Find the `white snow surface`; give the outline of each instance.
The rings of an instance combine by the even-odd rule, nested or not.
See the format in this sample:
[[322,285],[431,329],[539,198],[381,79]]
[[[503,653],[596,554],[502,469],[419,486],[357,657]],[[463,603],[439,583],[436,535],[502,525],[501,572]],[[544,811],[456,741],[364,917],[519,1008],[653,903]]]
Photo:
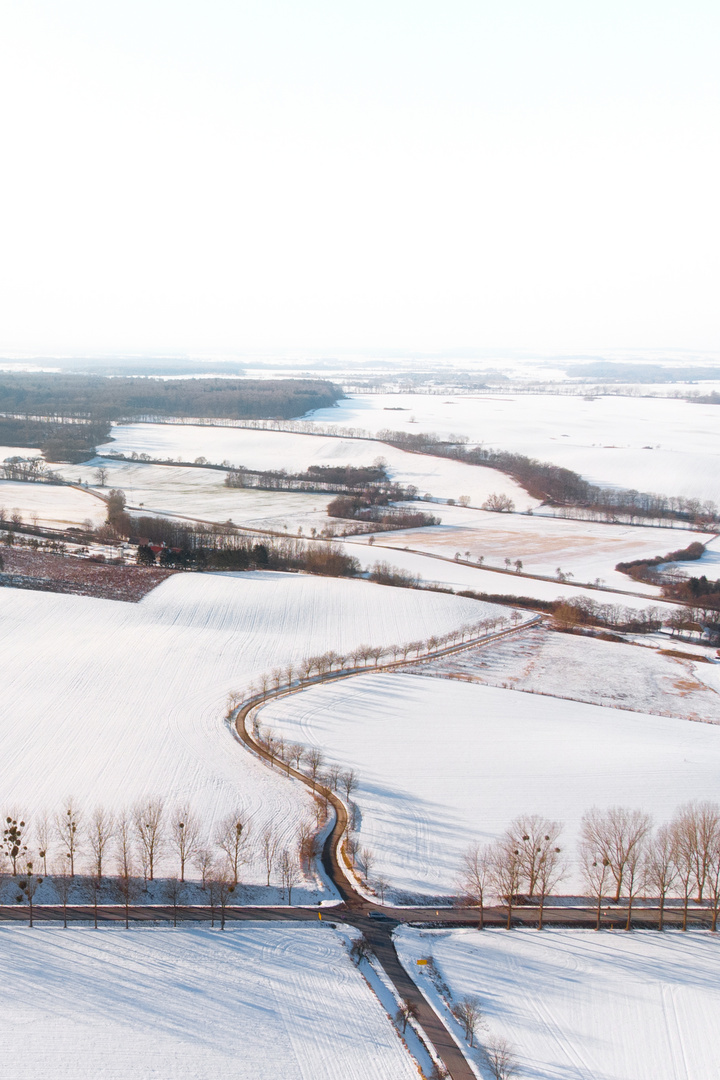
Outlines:
[[[544,625],[448,657],[420,662],[409,669],[425,675],[444,676],[508,688],[538,692],[585,702],[720,724],[720,663],[703,662],[714,650],[678,642],[666,635],[637,636],[634,643],[617,642],[551,631]],[[680,651],[684,656],[663,655],[660,649]]]
[[[598,578],[610,588],[645,592],[651,596],[660,594],[656,587],[636,582],[615,568],[617,563],[643,557],[661,556],[697,541],[705,544],[713,539],[706,533],[626,525],[606,524],[550,516],[498,513],[454,507],[438,508],[443,525],[421,529],[401,530],[375,535],[375,548],[382,546],[408,547],[453,558],[458,551],[461,557],[475,562],[482,555],[487,566],[504,567],[506,558],[521,560],[523,573],[554,577],[558,568],[571,574],[577,583],[594,583]],[[434,510],[423,505],[422,509]]]
[[491,492],[507,493],[521,510],[539,505],[514,480],[497,470],[469,465],[443,458],[410,453],[372,440],[204,425],[168,424],[133,424],[114,426],[112,430],[113,441],[99,448],[101,453],[147,453],[150,457],[162,460],[194,461],[201,455],[214,464],[228,463],[235,467],[242,465],[249,469],[301,471],[312,465],[369,465],[379,457],[385,458],[391,478],[400,484],[416,486],[421,494],[427,492],[444,499],[468,495],[472,505],[480,506]]
[[479,1035],[479,1043],[487,1043],[489,1037],[504,1037],[514,1050],[525,1080],[714,1080],[720,1077],[720,1035],[716,1020],[720,1007],[720,988],[717,977],[720,960],[720,940],[707,932],[667,932],[637,931],[630,933],[555,930],[543,931],[424,931],[403,927],[394,935],[400,959],[436,1006],[444,1007],[437,990],[416,959],[431,955],[455,1002],[467,994],[478,996],[487,1026]]
[[[405,431],[465,435],[470,442],[512,451],[569,468],[595,483],[675,496],[681,495],[720,502],[720,448],[718,406],[691,403],[678,399],[631,396],[608,396],[588,400],[578,395],[515,394],[456,395],[388,394],[352,395],[333,408],[315,411],[310,418],[319,425],[360,428],[373,433],[385,428]],[[406,411],[386,411],[396,407]]]
[[[14,1080],[71,1080],[147,1078],[170,1080],[300,1080],[417,1080],[417,1071],[379,1002],[351,961],[340,935],[326,927],[253,924],[213,931],[208,928],[110,930],[0,927],[0,999],[8,1033],[13,1032],[22,1042],[8,1067]],[[4,1057],[9,1064],[10,1050],[6,1042]]]
[[[163,795],[172,807],[188,802],[200,814],[209,833],[222,817],[240,808],[256,843],[266,824],[276,828],[282,845],[294,846],[300,821],[311,812],[312,798],[304,786],[268,769],[235,740],[223,716],[227,692],[244,688],[259,674],[331,648],[342,652],[363,643],[391,644],[441,633],[487,613],[487,607],[473,600],[372,585],[364,581],[321,578],[304,575],[256,572],[241,574],[183,574],[171,576],[137,605],[79,596],[0,589],[0,796],[3,812],[16,810],[31,821],[44,810],[57,812],[69,795],[87,812],[99,802],[112,809],[130,808],[141,799]],[[256,857],[243,872],[243,881],[263,883],[258,846],[250,850]]]
[[[457,877],[463,852],[472,841],[486,842],[500,835],[515,816],[534,812],[566,823],[562,847],[573,857],[582,812],[594,806],[630,805],[640,807],[663,819],[671,816],[678,805],[692,798],[716,798],[720,763],[720,727],[438,678],[387,672],[361,676],[335,684],[327,684],[269,704],[260,714],[268,725],[286,738],[321,747],[329,760],[357,770],[360,782],[355,799],[361,811],[360,844],[376,852],[375,872],[391,881],[396,895],[450,895],[457,891]],[[575,869],[561,891],[573,893],[583,889]]]
[[[449,587],[455,590],[471,590],[492,595],[526,597],[542,600],[571,600],[580,598],[633,610],[652,608],[668,613],[675,610],[674,606],[655,598],[648,589],[648,595],[641,593],[645,586],[627,579],[627,588],[633,588],[633,594],[615,589],[594,589],[568,583],[540,580],[513,572],[505,572],[468,565],[443,558],[429,552],[425,553],[391,547],[393,534],[384,534],[382,545],[376,542],[372,547],[364,538],[338,541],[346,553],[357,558],[363,570],[370,570],[377,562],[385,562],[412,575],[417,575],[425,582]],[[412,545],[412,533],[408,532],[406,538]]]
[[17,510],[26,524],[31,524],[36,514],[40,523],[61,529],[69,526],[78,526],[89,520],[94,527],[104,523],[106,516],[106,507],[104,502],[93,495],[68,486],[36,482],[25,482],[0,480],[0,504],[8,518]]

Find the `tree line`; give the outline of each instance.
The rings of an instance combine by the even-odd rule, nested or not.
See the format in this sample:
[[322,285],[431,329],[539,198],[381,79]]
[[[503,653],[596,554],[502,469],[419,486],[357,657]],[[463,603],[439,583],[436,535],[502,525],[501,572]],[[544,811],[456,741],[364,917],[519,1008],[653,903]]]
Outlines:
[[714,502],[681,496],[672,497],[621,489],[599,487],[590,483],[571,470],[509,451],[494,450],[485,446],[467,447],[467,437],[456,437],[451,441],[441,439],[436,435],[428,433],[413,434],[385,429],[378,432],[376,438],[398,448],[452,459],[496,469],[512,477],[533,497],[552,505],[582,509],[587,516],[606,521],[633,521],[646,520],[691,522],[701,526],[718,521],[718,508]]
[[[720,804],[707,800],[687,803],[679,807],[670,821],[654,828],[651,816],[642,810],[614,807],[604,810],[593,808],[582,816],[576,862],[595,905],[596,930],[602,927],[602,904],[627,902],[625,930],[631,930],[633,905],[640,896],[649,896],[658,901],[658,930],[663,930],[667,900],[682,900],[682,930],[686,930],[690,900],[708,904],[712,932],[716,931],[720,901]],[[483,911],[489,894],[499,897],[507,909],[507,929],[511,929],[513,910],[519,904],[533,903],[538,906],[538,929],[542,929],[546,901],[570,872],[569,858],[560,843],[562,823],[536,815],[524,815],[515,819],[498,840],[487,844],[473,843],[464,854],[459,884],[464,901],[479,908],[479,928],[483,928]]]
[[80,419],[104,422],[135,418],[156,419],[167,417],[243,418],[264,417],[288,418],[334,405],[343,394],[339,388],[324,379],[288,379],[204,378],[182,379],[111,377],[99,375],[44,373],[4,373],[0,378],[0,412],[24,418],[46,418],[55,422]]
[[159,881],[161,897],[173,908],[175,922],[178,907],[192,899],[188,888],[195,880],[213,907],[218,907],[223,927],[225,908],[241,886],[242,867],[259,851],[269,888],[274,874],[290,904],[293,889],[303,878],[303,862],[307,862],[307,835],[312,831],[308,822],[301,822],[299,843],[284,846],[276,829],[270,824],[254,839],[253,852],[250,845],[251,829],[241,808],[229,814],[210,833],[201,817],[187,804],[170,806],[161,797],[152,797],[115,813],[100,805],[87,813],[69,798],[56,814],[41,813],[33,823],[15,813],[4,818],[0,856],[0,891],[14,903],[27,903],[32,926],[34,898],[45,880],[65,909],[71,901],[93,903],[97,926],[97,905],[109,898],[124,905],[127,926],[130,906],[148,894],[151,882]]

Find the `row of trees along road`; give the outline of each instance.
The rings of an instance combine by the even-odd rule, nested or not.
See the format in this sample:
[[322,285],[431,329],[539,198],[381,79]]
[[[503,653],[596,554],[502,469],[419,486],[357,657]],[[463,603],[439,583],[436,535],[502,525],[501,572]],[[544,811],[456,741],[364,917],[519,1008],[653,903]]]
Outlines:
[[[616,807],[605,810],[594,808],[586,812],[581,820],[578,860],[583,879],[596,905],[596,930],[601,928],[603,902],[619,903],[624,896],[627,903],[626,930],[631,928],[633,905],[638,896],[650,896],[659,902],[658,928],[662,931],[666,904],[671,897],[682,899],[682,930],[686,930],[690,898],[709,907],[712,931],[716,931],[720,901],[720,803],[701,800],[680,806],[671,820],[654,829],[651,816],[641,810]],[[507,929],[511,929],[513,907],[520,902],[536,902],[539,910],[538,929],[542,929],[545,902],[571,870],[559,841],[563,825],[538,815],[525,815],[514,820],[500,839],[487,845],[473,844],[464,855],[459,884],[465,901],[479,907],[479,926],[483,928],[483,911],[488,895],[499,896],[507,908]]]
[[[175,907],[190,899],[191,884],[209,893],[210,903],[219,902],[224,926],[224,907],[240,884],[241,868],[252,858],[262,860],[269,887],[273,873],[278,877],[290,904],[293,889],[302,879],[302,848],[321,826],[316,822],[301,822],[296,848],[283,847],[279,833],[270,825],[250,843],[250,828],[241,810],[230,813],[210,832],[200,816],[188,806],[167,806],[161,798],[152,798],[115,814],[100,805],[87,814],[71,799],[54,815],[43,813],[33,823],[19,815],[9,815],[4,819],[0,855],[0,892],[10,892],[10,900],[29,903],[31,923],[33,899],[43,882],[63,906],[73,900],[95,903],[108,899],[122,902],[127,908],[149,891],[149,883],[161,879],[160,896]],[[191,883],[186,879],[193,872],[197,879]]]

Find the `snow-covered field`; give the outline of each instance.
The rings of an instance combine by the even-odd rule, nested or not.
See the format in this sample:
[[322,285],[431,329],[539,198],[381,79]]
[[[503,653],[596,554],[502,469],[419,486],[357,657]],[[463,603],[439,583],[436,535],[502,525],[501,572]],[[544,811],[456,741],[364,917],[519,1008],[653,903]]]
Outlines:
[[[513,689],[530,690],[592,703],[720,724],[720,663],[707,664],[699,658],[712,655],[715,650],[690,646],[666,636],[655,635],[648,641],[639,637],[634,645],[551,632],[541,627],[502,639],[485,646],[442,659],[422,662],[412,669],[427,675],[445,675]],[[693,655],[693,648],[698,660],[663,655],[659,649],[673,649]]]
[[417,529],[378,534],[375,538],[376,551],[381,545],[412,548],[453,558],[456,553],[475,562],[482,555],[486,564],[503,568],[506,559],[522,561],[523,572],[554,577],[558,568],[571,573],[577,582],[594,583],[598,579],[611,588],[644,592],[651,596],[659,592],[654,587],[636,582],[614,568],[618,562],[664,554],[697,541],[704,543],[709,539],[707,533],[597,523],[537,515],[504,514],[453,507],[437,508],[443,525],[425,529]]
[[150,457],[165,460],[195,461],[201,455],[211,463],[246,467],[250,469],[300,471],[312,465],[369,465],[379,457],[385,458],[392,479],[404,485],[414,485],[421,492],[445,499],[468,495],[473,506],[480,506],[492,492],[507,493],[521,510],[539,505],[515,481],[496,470],[473,466],[445,459],[410,453],[370,440],[214,426],[158,424],[115,425],[112,431],[113,441],[99,448],[101,453],[147,453]]
[[[179,466],[161,466],[109,460],[95,459],[84,465],[60,466],[56,469],[67,479],[77,479],[105,495],[112,488],[119,488],[125,492],[129,509],[146,513],[173,514],[215,522],[231,522],[240,525],[296,532],[301,525],[306,533],[313,525],[320,530],[330,523],[325,511],[331,495],[229,488],[224,485],[225,471]],[[105,487],[98,487],[96,473],[99,464],[107,469],[108,474]]]
[[127,1080],[131,1077],[170,1080],[323,1080],[412,1080],[418,1073],[380,1004],[350,960],[341,936],[329,928],[256,924],[214,932],[207,928],[110,930],[0,927],[0,1000],[7,1039],[3,1041],[7,1073],[14,1080]]
[[571,469],[597,484],[720,501],[720,451],[718,406],[691,403],[678,399],[609,396],[590,400],[574,395],[507,394],[441,395],[399,394],[352,395],[333,408],[315,411],[310,418],[319,425],[360,428],[372,433],[385,428],[407,431],[465,435],[473,443],[518,452]]
[[136,605],[85,597],[5,589],[0,590],[0,789],[3,812],[16,810],[31,823],[44,810],[57,811],[69,795],[87,811],[99,802],[110,808],[123,808],[147,797],[164,796],[171,807],[189,802],[201,816],[209,832],[221,817],[239,808],[249,825],[255,860],[243,872],[243,881],[263,882],[258,839],[266,825],[275,828],[281,845],[294,846],[300,821],[311,813],[312,799],[305,786],[270,771],[235,741],[223,717],[226,695],[247,685],[260,673],[330,648],[343,652],[364,643],[393,643],[441,633],[486,613],[486,607],[474,601],[444,595],[392,589],[358,581],[260,572],[241,574],[186,574],[172,576]]
[[[495,595],[520,596],[543,600],[570,600],[582,598],[601,604],[609,604],[636,610],[651,607],[666,612],[674,610],[672,606],[655,598],[655,590],[651,587],[644,593],[645,585],[626,579],[625,588],[642,595],[633,595],[620,591],[586,588],[568,583],[538,580],[512,572],[504,573],[447,560],[431,553],[418,553],[391,546],[394,534],[384,534],[380,543],[370,546],[364,537],[340,542],[346,552],[357,558],[363,570],[369,570],[378,562],[386,562],[413,575],[417,575],[427,583],[433,583],[459,590],[468,590]],[[406,539],[412,539],[412,534],[407,532]]]
[[92,495],[64,485],[0,480],[0,505],[9,519],[17,511],[25,523],[32,524],[37,517],[38,522],[60,529],[70,526],[81,526],[86,520],[91,522],[93,527],[102,524],[106,516],[106,508],[104,502]]
[[[716,1020],[720,1007],[720,990],[717,974],[720,963],[720,944],[716,934],[644,931],[625,933],[550,930],[539,934],[535,931],[423,931],[402,927],[395,936],[400,958],[429,998],[442,1010],[445,1006],[425,970],[417,965],[417,959],[430,956],[456,1002],[466,995],[478,996],[487,1027],[478,1033],[481,1046],[493,1037],[504,1037],[514,1049],[523,1080],[716,1080],[720,1075],[720,1036]],[[475,1051],[475,1061],[482,1061],[481,1052]]]
[[[360,845],[370,847],[376,854],[375,874],[386,876],[398,894],[448,895],[454,892],[462,852],[473,840],[486,841],[500,834],[518,813],[538,813],[567,823],[562,845],[573,854],[580,815],[592,806],[628,805],[642,807],[661,819],[670,816],[678,804],[692,798],[716,798],[720,753],[720,727],[436,678],[390,673],[362,676],[337,684],[328,684],[270,704],[260,713],[266,723],[286,738],[321,747],[329,759],[357,769],[361,781],[356,799],[361,811]],[[573,873],[563,891],[580,890],[580,879]]]

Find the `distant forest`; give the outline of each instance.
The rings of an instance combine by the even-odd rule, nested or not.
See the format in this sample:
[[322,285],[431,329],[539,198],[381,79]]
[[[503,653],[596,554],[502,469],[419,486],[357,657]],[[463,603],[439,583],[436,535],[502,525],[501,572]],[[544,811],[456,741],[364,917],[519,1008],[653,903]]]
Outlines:
[[210,378],[204,379],[109,378],[102,376],[70,374],[23,374],[0,375],[0,445],[39,447],[50,461],[80,462],[93,455],[95,447],[109,437],[111,421],[160,420],[170,417],[229,419],[291,418],[301,416],[310,410],[332,406],[342,395],[342,391],[330,382],[310,379],[259,380]]

